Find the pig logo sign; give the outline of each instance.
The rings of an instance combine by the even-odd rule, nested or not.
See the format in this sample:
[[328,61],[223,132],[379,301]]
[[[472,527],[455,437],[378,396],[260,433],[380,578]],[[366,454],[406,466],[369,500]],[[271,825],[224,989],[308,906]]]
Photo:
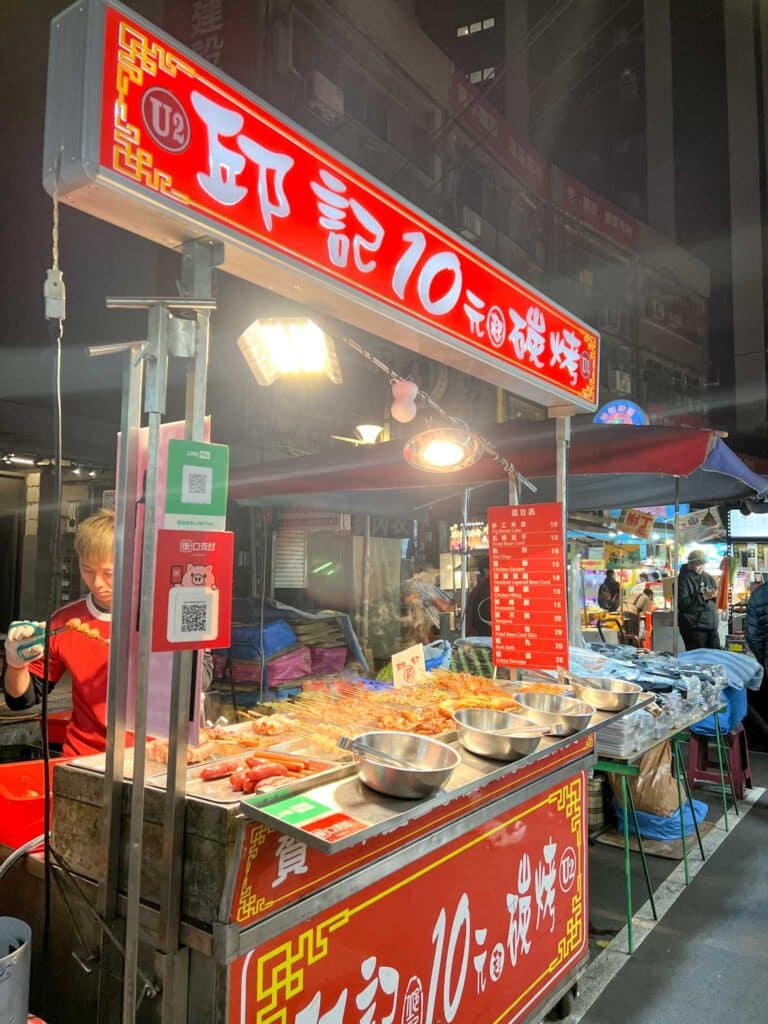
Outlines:
[[189,144],[191,136],[190,124],[186,112],[178,99],[169,91],[163,88],[153,87],[146,92],[142,99],[141,110],[143,122],[152,139],[161,147],[167,151],[175,153],[183,152]]

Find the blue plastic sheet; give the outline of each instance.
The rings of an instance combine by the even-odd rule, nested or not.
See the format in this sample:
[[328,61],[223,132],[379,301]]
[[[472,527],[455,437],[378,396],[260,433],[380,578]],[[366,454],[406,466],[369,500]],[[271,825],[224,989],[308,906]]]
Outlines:
[[[655,815],[637,810],[636,814],[640,833],[645,838],[666,841],[673,841],[681,837],[680,815],[677,811],[668,817]],[[693,800],[693,807],[698,825],[705,820],[709,805],[701,801]],[[694,830],[694,824],[690,805],[686,803],[683,809],[683,818],[686,835],[690,835]],[[618,821],[617,830],[623,835],[623,812],[619,803],[614,798],[613,805]],[[628,816],[628,827],[630,834],[636,834],[631,812]]]

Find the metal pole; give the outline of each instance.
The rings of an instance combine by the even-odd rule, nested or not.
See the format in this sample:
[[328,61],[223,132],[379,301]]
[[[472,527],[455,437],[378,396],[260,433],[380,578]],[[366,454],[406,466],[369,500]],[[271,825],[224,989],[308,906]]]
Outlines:
[[139,358],[140,346],[134,346],[125,353],[121,421],[121,445],[116,508],[114,577],[107,705],[107,740],[105,760],[104,829],[102,836],[100,864],[100,883],[97,904],[99,912],[107,919],[114,919],[117,907],[117,883],[124,770],[124,746],[128,685],[128,662],[131,632],[129,619],[132,591],[135,548],[138,446],[141,415],[141,394],[143,378],[143,361]]
[[[125,729],[127,713],[128,669],[131,627],[130,618],[135,550],[139,432],[141,420],[141,398],[143,378],[143,361],[140,357],[143,341],[124,351],[121,425],[121,445],[116,508],[114,578],[107,702],[107,730],[103,806],[103,827],[100,843],[100,882],[97,897],[97,911],[112,929],[116,927],[118,882],[122,831],[122,801],[125,771]],[[120,969],[113,943],[102,933],[100,940],[100,968],[97,1019],[102,1024],[109,1024],[111,1013],[107,991],[110,974],[118,975]]]
[[122,1015],[123,1024],[134,1024],[137,1005],[137,974],[144,812],[145,757],[147,730],[147,702],[151,648],[152,610],[156,548],[157,486],[159,461],[160,424],[165,408],[168,356],[167,350],[169,319],[168,309],[161,305],[152,305],[149,310],[149,344],[145,406],[148,417],[148,455],[145,492],[140,606],[141,616],[139,633],[134,732],[135,738],[130,827],[128,851],[128,882],[126,912],[126,928]]
[[361,597],[361,624],[364,643],[368,645],[369,637],[370,593],[371,544],[371,516],[367,514],[364,518],[363,549],[363,567]]
[[675,476],[674,481],[674,503],[675,507],[674,530],[674,542],[672,563],[673,579],[673,623],[672,654],[677,657],[679,647],[678,612],[678,586],[679,564],[680,530],[680,517],[679,513],[680,499],[680,482],[679,477]]
[[556,501],[562,505],[563,529],[562,540],[566,573],[566,578],[564,582],[566,597],[566,640],[569,644],[570,622],[569,606],[570,598],[570,587],[567,580],[568,552],[567,540],[568,518],[568,502],[567,483],[569,450],[571,439],[571,410],[556,415]]
[[[180,950],[179,935],[181,912],[184,834],[186,802],[186,768],[189,728],[199,710],[192,706],[198,661],[194,651],[174,652],[169,723],[169,751],[164,810],[164,828],[161,872],[164,882],[159,909],[157,971],[161,979],[162,993],[161,1019],[165,1022],[186,1021],[186,972],[188,968],[187,955]],[[188,362],[186,381],[185,438],[192,441],[204,441],[210,322],[209,310],[198,310],[193,357]],[[182,288],[186,295],[195,295],[195,300],[207,299],[211,296],[214,248],[205,242],[196,241],[185,244],[182,269]]]
[[508,477],[508,502],[510,506],[516,506],[520,504],[520,492],[519,479],[517,473],[511,473]]
[[461,536],[461,607],[462,611],[461,622],[461,637],[465,639],[467,623],[466,619],[468,586],[467,571],[467,526],[470,489],[465,487],[463,494],[462,511]]

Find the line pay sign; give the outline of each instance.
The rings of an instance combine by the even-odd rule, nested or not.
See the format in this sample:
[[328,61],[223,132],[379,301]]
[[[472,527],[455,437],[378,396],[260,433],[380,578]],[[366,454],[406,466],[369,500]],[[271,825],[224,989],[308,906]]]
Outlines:
[[172,439],[168,443],[164,525],[157,535],[152,640],[152,651],[168,651],[230,646],[234,549],[234,534],[225,530],[229,464],[228,446],[188,440]]

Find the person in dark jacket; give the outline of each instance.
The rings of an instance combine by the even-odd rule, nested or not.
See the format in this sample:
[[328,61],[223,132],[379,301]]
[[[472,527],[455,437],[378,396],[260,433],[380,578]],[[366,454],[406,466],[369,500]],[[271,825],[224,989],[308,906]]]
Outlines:
[[619,610],[621,602],[621,590],[620,585],[615,578],[614,570],[608,568],[604,580],[599,587],[597,595],[597,601],[600,608],[607,611],[614,612]]
[[489,562],[488,558],[480,558],[478,566],[479,574],[475,585],[468,594],[466,612],[466,635],[471,636],[491,636],[490,585]]
[[768,669],[768,585],[763,584],[754,590],[749,599],[747,607],[745,629],[745,636],[749,648],[764,669]]
[[717,649],[721,647],[718,629],[719,621],[714,601],[717,591],[714,581],[704,570],[706,559],[706,553],[698,548],[689,553],[687,562],[680,570],[678,580],[678,626],[687,650],[694,650],[704,648]]

